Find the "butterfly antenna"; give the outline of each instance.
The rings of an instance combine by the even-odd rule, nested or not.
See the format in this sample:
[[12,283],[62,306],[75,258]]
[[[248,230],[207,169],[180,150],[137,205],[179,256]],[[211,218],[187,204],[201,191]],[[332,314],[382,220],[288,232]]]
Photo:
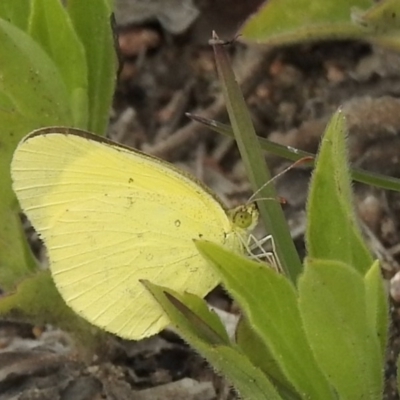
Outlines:
[[[275,181],[290,170],[302,164],[311,162],[315,159],[311,156],[306,156],[296,161],[286,168],[273,177],[267,182],[265,183],[249,198],[248,203],[252,202],[261,190],[268,185]],[[283,203],[287,202],[283,198]],[[266,200],[264,199],[257,199],[260,200]],[[266,199],[270,200],[270,197]]]

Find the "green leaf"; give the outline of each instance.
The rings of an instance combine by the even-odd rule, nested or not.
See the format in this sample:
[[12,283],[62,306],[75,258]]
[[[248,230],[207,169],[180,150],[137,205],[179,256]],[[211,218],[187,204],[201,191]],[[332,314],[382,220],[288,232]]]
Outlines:
[[[29,122],[35,121],[34,126],[45,126],[52,123],[59,123],[71,121],[71,114],[66,87],[56,66],[43,50],[25,33],[4,20],[0,20],[0,38],[1,42],[0,51],[0,70],[2,78],[0,82],[0,117],[3,127],[5,123],[17,124],[22,126]],[[19,138],[13,136],[13,143],[18,142]]]
[[199,351],[211,362],[211,364],[224,373],[228,380],[233,383],[235,387],[241,395],[243,400],[279,400],[283,399],[277,392],[275,388],[267,379],[264,374],[249,361],[247,357],[234,348],[225,346],[220,346],[216,348],[203,348],[203,352],[199,347]]
[[332,118],[324,134],[316,161],[309,192],[307,208],[308,221],[306,235],[308,255],[313,258],[339,260],[347,263],[363,273],[368,270],[373,261],[370,253],[363,240],[358,226],[353,208],[349,169],[347,161],[347,152],[345,138],[346,132],[344,115],[339,111]]
[[373,32],[378,34],[387,33],[391,31],[398,31],[400,27],[400,4],[398,0],[384,0],[377,3],[367,10],[365,11],[355,9],[352,13],[355,22]]
[[[204,312],[206,308],[205,302],[202,308],[202,315],[197,314],[195,310],[203,300],[199,298],[194,301],[196,296],[187,294],[181,295],[169,289],[144,281],[146,287],[162,307],[168,316],[171,322],[185,340],[212,364],[212,366],[225,375],[240,393],[243,399],[254,400],[280,400],[281,398],[275,389],[262,372],[251,363],[234,345],[230,345],[225,339],[221,339],[218,344],[214,335],[209,336],[210,331],[217,332],[212,328],[214,317],[210,311]],[[203,329],[207,323],[211,329]],[[198,324],[201,319],[203,321],[201,325]],[[202,324],[203,328],[199,329]]]
[[114,48],[114,39],[110,21],[111,14],[108,0],[69,0],[67,8],[76,31],[85,49],[86,60],[88,71],[89,124],[88,130],[104,136],[109,120],[109,115],[114,89],[116,77],[116,58]]
[[84,129],[88,129],[88,94],[87,69],[84,48],[76,32],[67,12],[59,0],[32,0],[32,11],[29,30],[31,35],[42,47],[52,59],[57,66],[64,81],[69,94],[69,101],[73,116],[72,126]]
[[42,49],[24,32],[6,21],[0,19],[0,137],[1,141],[0,152],[0,172],[1,178],[0,218],[2,222],[0,226],[0,286],[5,289],[13,288],[16,282],[33,270],[35,264],[27,249],[20,222],[16,214],[17,204],[11,188],[11,178],[9,168],[13,152],[20,139],[35,128],[52,125],[67,125],[72,121],[66,88],[57,68]]
[[335,398],[325,377],[319,368],[314,358],[306,338],[297,304],[297,294],[293,285],[283,275],[279,274],[265,264],[252,261],[228,251],[222,247],[210,242],[196,242],[197,247],[202,255],[214,268],[220,274],[223,285],[239,304],[251,327],[265,344],[271,353],[288,380],[304,399],[314,398],[327,400]]
[[371,324],[369,312],[366,304],[367,298],[362,275],[351,267],[338,261],[307,259],[304,273],[299,280],[299,304],[304,327],[317,361],[334,387],[340,399],[369,399],[374,400],[382,398],[383,388],[383,360],[380,346],[375,328]]
[[31,0],[0,0],[0,18],[4,19],[22,30],[26,31],[28,26],[28,21],[30,13],[31,4]]
[[[182,321],[187,322],[196,330],[196,335],[213,345],[225,344],[229,344],[229,338],[225,329],[218,315],[208,309],[207,304],[204,300],[194,295],[187,292],[178,299],[169,293],[165,291],[165,300],[163,296],[159,300],[160,304],[165,308],[171,304],[183,317]],[[148,282],[144,282],[146,287],[150,288]],[[163,301],[168,301],[168,304],[164,304]]]
[[400,51],[400,2],[397,0],[383,0],[375,4],[365,12],[358,10],[353,10],[353,19],[357,22],[370,33],[370,40],[378,44],[379,45],[389,47],[396,51]]
[[[397,390],[399,394],[400,392],[400,375],[398,372],[397,374],[396,380],[397,384]],[[399,371],[400,371],[400,356],[398,356],[396,363],[396,370]]]
[[388,296],[384,286],[384,282],[382,276],[380,268],[379,261],[375,261],[364,277],[366,293],[366,304],[368,315],[372,325],[375,330],[380,343],[382,357],[384,357],[386,353],[389,324],[389,309]]
[[[272,178],[268,169],[252,123],[249,111],[233,72],[224,44],[214,44],[214,50],[218,73],[221,83],[233,132],[250,181],[255,192],[262,187],[258,194],[260,199],[279,199],[273,185],[264,185]],[[279,201],[263,201],[257,203],[266,228],[275,240],[276,255],[280,261],[281,266],[295,283],[297,275],[301,272],[302,266],[293,242],[284,216]]]
[[279,45],[314,40],[330,39],[359,38],[365,36],[366,31],[360,26],[353,23],[351,19],[351,13],[354,6],[364,11],[374,3],[370,0],[275,0],[270,0],[265,2],[262,8],[247,21],[240,31],[241,37],[246,40],[273,45]]
[[400,47],[399,31],[400,25],[400,4],[398,0],[383,0],[375,3],[371,0],[327,0],[323,1],[317,0],[268,0],[257,13],[250,17],[240,31],[240,36],[245,40],[272,45],[279,45],[330,39],[359,39],[368,40],[377,44],[399,51]]
[[237,327],[235,336],[237,345],[255,366],[261,369],[263,372],[274,385],[277,390],[285,400],[297,400],[302,398],[298,395],[293,387],[283,373],[279,365],[266,345],[251,327],[246,318],[242,315]]

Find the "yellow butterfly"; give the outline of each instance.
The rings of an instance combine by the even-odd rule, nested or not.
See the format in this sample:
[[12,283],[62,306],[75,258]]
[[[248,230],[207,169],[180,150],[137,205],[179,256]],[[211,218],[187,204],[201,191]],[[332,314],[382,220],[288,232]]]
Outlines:
[[168,320],[160,307],[138,280],[145,279],[181,292],[188,291],[202,297],[218,284],[218,278],[196,250],[193,239],[203,239],[219,243],[236,252],[243,253],[251,231],[258,221],[258,212],[254,203],[228,211],[212,192],[194,177],[161,160],[81,130],[57,127],[36,130],[22,140],[15,151],[11,167],[13,187],[22,208],[47,247],[51,272],[57,288],[68,305],[76,312],[93,324],[122,337],[137,340],[157,333],[168,325]]

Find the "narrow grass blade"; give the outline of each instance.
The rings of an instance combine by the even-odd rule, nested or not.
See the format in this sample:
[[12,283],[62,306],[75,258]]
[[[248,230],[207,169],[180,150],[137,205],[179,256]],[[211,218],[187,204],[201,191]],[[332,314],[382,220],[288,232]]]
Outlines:
[[[384,189],[400,192],[400,179],[371,172],[357,168],[351,167],[350,170],[352,179],[359,182]],[[258,136],[258,140],[262,149],[270,152],[275,155],[294,162],[305,157],[315,157],[315,155],[311,153],[295,148],[282,145]],[[202,117],[187,113],[188,117],[208,127],[214,131],[229,137],[234,137],[233,131],[230,126],[214,120],[206,119]]]
[[[237,143],[250,181],[255,192],[272,178],[267,168],[251,119],[248,109],[234,75],[229,58],[223,44],[220,44],[216,35],[215,38],[214,50],[217,68],[227,106],[228,113],[234,134]],[[298,275],[302,271],[302,266],[290,235],[289,229],[278,201],[258,201],[258,206],[267,230],[273,237],[275,241],[277,255],[284,270],[294,283]],[[273,185],[266,185],[259,193],[261,198],[278,198]]]

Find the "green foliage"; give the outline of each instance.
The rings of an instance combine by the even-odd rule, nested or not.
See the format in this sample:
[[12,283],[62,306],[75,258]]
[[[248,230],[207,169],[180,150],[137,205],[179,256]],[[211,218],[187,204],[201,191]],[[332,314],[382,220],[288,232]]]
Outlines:
[[[198,249],[219,276],[223,285],[239,305],[243,314],[234,338],[227,342],[218,323],[210,318],[205,307],[199,312],[198,301],[193,295],[173,293],[169,290],[146,283],[147,287],[163,308],[176,328],[188,342],[207,358],[214,367],[228,377],[244,399],[259,398],[253,395],[262,386],[270,394],[265,398],[294,399],[381,399],[383,392],[383,368],[388,328],[388,303],[378,263],[373,260],[362,238],[353,209],[351,178],[347,161],[345,121],[340,111],[333,116],[326,130],[317,156],[308,199],[307,252],[304,271],[295,279],[296,274],[281,275],[266,264],[249,260],[213,243],[197,242]],[[217,64],[224,83],[229,113],[242,113],[239,96],[227,62],[218,60],[224,50],[221,46],[216,52]],[[241,364],[241,374],[232,373],[232,366],[225,357],[228,348]],[[238,127],[246,117],[236,118],[231,125],[236,137]],[[249,389],[248,376],[258,376]],[[219,358],[214,357],[215,348],[219,353]],[[280,240],[273,236],[277,246]],[[248,133],[251,129],[241,126]]]
[[373,42],[393,49],[399,51],[400,49],[400,41],[399,37],[400,29],[400,2],[397,0],[383,0],[385,1],[375,2],[373,6],[366,10],[354,9],[352,15],[353,21],[359,25],[367,31],[366,37]]
[[254,400],[277,400],[282,399],[276,390],[260,369],[253,365],[241,350],[235,344],[231,344],[225,333],[219,333],[225,329],[214,313],[208,310],[205,301],[189,294],[179,294],[167,288],[156,286],[145,280],[144,284],[162,306],[167,314],[182,336],[187,341],[219,370],[232,382],[236,382],[236,389],[246,398]]
[[[336,260],[320,260],[311,258],[306,260],[304,272],[299,281],[299,305],[305,330],[317,362],[328,378],[339,398],[348,399],[379,399],[383,392],[383,358],[379,341],[379,333],[368,317],[366,287],[362,274],[358,272],[354,265],[346,264]],[[380,276],[378,281],[382,287]],[[387,314],[387,307],[383,312]]]
[[223,251],[215,245],[208,243],[205,248],[203,243],[198,243],[198,249],[205,258],[220,274],[223,286],[227,288],[234,299],[241,305],[242,311],[248,320],[250,325],[272,355],[287,378],[290,377],[291,385],[300,393],[307,393],[309,398],[334,399],[333,394],[325,377],[321,372],[316,363],[302,326],[302,321],[297,302],[297,297],[295,288],[286,277],[269,268],[265,264],[246,260]]
[[372,257],[362,238],[357,223],[353,208],[352,198],[345,140],[346,132],[344,117],[339,111],[331,120],[324,134],[318,156],[318,167],[314,171],[308,197],[307,207],[308,225],[306,237],[309,257],[333,260],[340,260],[351,265],[362,273],[366,272],[372,264]]
[[0,3],[0,17],[6,21],[10,22],[13,25],[24,31],[26,31],[28,27],[29,16],[31,11],[31,4],[30,0],[2,0]]
[[387,294],[385,290],[383,290],[381,272],[379,262],[375,261],[371,268],[367,272],[364,276],[366,303],[368,316],[372,325],[376,330],[380,344],[381,351],[383,358],[385,355],[388,336],[389,316],[387,309],[388,305]]
[[11,181],[9,167],[13,152],[19,140],[27,133],[36,127],[57,124],[68,124],[71,120],[71,114],[69,109],[67,92],[58,70],[52,61],[38,44],[24,32],[5,20],[0,19],[0,61],[0,74],[2,78],[0,82],[0,135],[2,143],[0,147],[0,173],[3,178],[1,182],[0,217],[2,223],[0,227],[0,284],[3,289],[9,289],[32,268],[33,263],[25,249],[25,243],[21,233],[20,222],[15,214],[15,197],[11,189]]
[[[112,100],[116,66],[112,31],[110,24],[110,9],[109,0],[84,1],[69,1],[69,9],[64,9],[59,0],[5,0],[0,2],[0,137],[1,141],[0,152],[1,195],[0,204],[0,287],[8,292],[15,289],[18,283],[29,276],[31,289],[35,284],[32,275],[37,269],[37,265],[29,249],[22,231],[15,197],[12,191],[9,167],[13,152],[18,142],[32,130],[47,126],[62,125],[83,128],[91,127],[97,133],[104,134],[108,123],[108,112]],[[54,302],[40,303],[40,294],[36,301],[44,306],[30,311],[25,308],[29,301],[23,301],[25,295],[32,300],[26,286],[21,284],[13,308],[14,315],[17,303],[21,306],[20,315],[51,314],[54,322],[60,319],[59,307],[65,307],[58,296]],[[8,317],[7,304],[14,301],[11,296],[0,301],[0,314]],[[68,316],[70,329],[74,330],[76,317],[70,312]]]
[[[378,264],[372,262],[357,227],[352,205],[350,178],[345,157],[345,132],[342,115],[338,112],[334,116],[325,133],[317,159],[309,197],[316,196],[321,185],[324,189],[320,203],[309,199],[308,207],[309,221],[307,228],[308,255],[303,273],[299,277],[297,288],[287,277],[278,273],[265,264],[248,260],[212,243],[200,242],[196,243],[200,252],[220,276],[223,285],[241,307],[245,319],[240,322],[235,338],[228,343],[224,338],[223,347],[241,352],[241,357],[247,358],[248,374],[255,369],[278,391],[280,399],[380,399],[383,392],[383,366],[388,327],[388,304]],[[166,289],[148,286],[184,338],[204,355],[212,364],[229,378],[245,399],[254,399],[240,390],[245,375],[233,376],[228,370],[229,366],[218,363],[209,355],[207,347],[215,349],[216,341],[205,335],[200,348],[196,334],[207,329],[216,330],[205,315],[197,312],[188,294],[183,297]],[[322,217],[324,212],[334,219],[335,211],[341,225],[327,226],[327,219]],[[331,241],[320,237],[323,229],[327,230]],[[347,218],[341,217],[342,212]]]
[[114,92],[115,80],[117,70],[116,61],[116,57],[114,49],[114,37],[111,22],[110,0],[87,0],[83,1],[79,0],[69,0],[67,8],[76,32],[82,43],[84,48],[88,73],[87,79],[88,85],[87,93],[89,112],[87,129],[97,134],[104,135],[109,119],[109,112]]
[[64,82],[68,95],[68,103],[71,110],[72,118],[72,125],[84,129],[88,127],[88,71],[84,47],[75,30],[70,17],[66,10],[59,1],[37,0],[32,0],[32,12],[30,17],[29,32],[32,38],[45,50],[59,70]]
[[250,17],[239,32],[244,40],[273,45],[278,45],[326,39],[361,39],[370,41],[396,50],[400,49],[399,31],[400,27],[400,3],[396,0],[383,0],[378,3],[370,0],[267,0],[257,13]]
[[278,44],[298,42],[309,40],[318,40],[326,38],[344,38],[353,35],[362,35],[362,28],[351,22],[351,16],[352,8],[356,7],[360,9],[365,10],[372,5],[372,0],[327,0],[323,1],[317,0],[270,0],[263,5],[258,12],[251,17],[241,29],[241,33],[246,40],[252,40]]

